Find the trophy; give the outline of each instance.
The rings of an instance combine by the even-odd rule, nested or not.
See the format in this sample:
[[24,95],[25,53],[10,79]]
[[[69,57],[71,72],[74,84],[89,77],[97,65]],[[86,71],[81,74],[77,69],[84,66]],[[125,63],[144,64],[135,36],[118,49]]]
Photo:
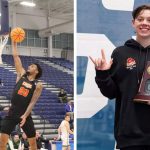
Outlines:
[[137,94],[134,98],[134,101],[143,103],[148,104],[146,103],[150,102],[150,61],[148,61],[146,67],[146,68],[143,74],[139,89]]

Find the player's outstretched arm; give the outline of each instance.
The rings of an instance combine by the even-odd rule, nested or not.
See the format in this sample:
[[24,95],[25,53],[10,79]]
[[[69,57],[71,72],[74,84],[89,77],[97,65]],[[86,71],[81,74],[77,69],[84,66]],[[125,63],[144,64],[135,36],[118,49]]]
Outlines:
[[17,47],[17,43],[12,41],[13,45],[12,49],[13,47],[12,55],[13,53],[13,56],[14,62],[17,74],[17,78],[19,75],[20,77],[25,73],[25,69],[23,68],[21,60],[18,54]]
[[28,117],[32,110],[37,101],[40,96],[42,92],[43,87],[42,83],[38,82],[40,83],[37,83],[36,88],[34,92],[30,103],[28,107],[27,108],[26,112],[21,116],[22,122],[21,120],[20,126],[22,127],[26,121],[27,116]]

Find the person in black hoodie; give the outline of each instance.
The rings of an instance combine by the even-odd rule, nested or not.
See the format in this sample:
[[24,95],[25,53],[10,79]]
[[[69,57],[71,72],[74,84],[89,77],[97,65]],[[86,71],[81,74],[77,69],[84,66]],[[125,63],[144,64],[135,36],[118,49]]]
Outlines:
[[112,54],[112,58],[110,62],[106,61],[104,52],[102,49],[101,53],[102,57],[95,60],[91,57],[90,57],[92,61],[95,65],[96,71],[96,75],[95,79],[98,86],[103,95],[111,99],[116,99],[115,104],[115,125],[114,130],[115,138],[117,143],[116,148],[123,150],[150,150],[150,103],[145,104],[136,102],[133,100],[138,92],[142,77],[144,71],[148,60],[150,62],[150,5],[143,5],[136,8],[132,13],[133,19],[132,24],[135,30],[136,34],[136,40],[132,39],[128,40],[123,46],[118,47],[114,50]]

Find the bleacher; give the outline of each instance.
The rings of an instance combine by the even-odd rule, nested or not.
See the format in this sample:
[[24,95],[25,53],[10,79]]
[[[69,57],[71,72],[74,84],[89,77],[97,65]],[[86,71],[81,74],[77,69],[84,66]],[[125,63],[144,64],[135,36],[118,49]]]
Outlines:
[[[48,58],[46,59],[54,63],[69,69],[72,70],[73,70],[73,62],[69,61],[70,60],[66,60],[63,58]],[[42,59],[43,59],[43,58],[42,57]]]

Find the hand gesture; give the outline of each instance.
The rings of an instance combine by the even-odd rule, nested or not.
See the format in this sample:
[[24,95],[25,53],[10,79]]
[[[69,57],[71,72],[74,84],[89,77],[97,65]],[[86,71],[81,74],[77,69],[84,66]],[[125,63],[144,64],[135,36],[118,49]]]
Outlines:
[[21,118],[22,119],[20,123],[20,127],[21,127],[25,124],[26,120],[26,116],[24,115],[22,115]]
[[113,62],[113,59],[111,59],[109,63],[106,61],[104,50],[102,48],[101,53],[101,58],[95,59],[95,60],[90,56],[91,61],[94,63],[96,69],[99,70],[109,70]]

